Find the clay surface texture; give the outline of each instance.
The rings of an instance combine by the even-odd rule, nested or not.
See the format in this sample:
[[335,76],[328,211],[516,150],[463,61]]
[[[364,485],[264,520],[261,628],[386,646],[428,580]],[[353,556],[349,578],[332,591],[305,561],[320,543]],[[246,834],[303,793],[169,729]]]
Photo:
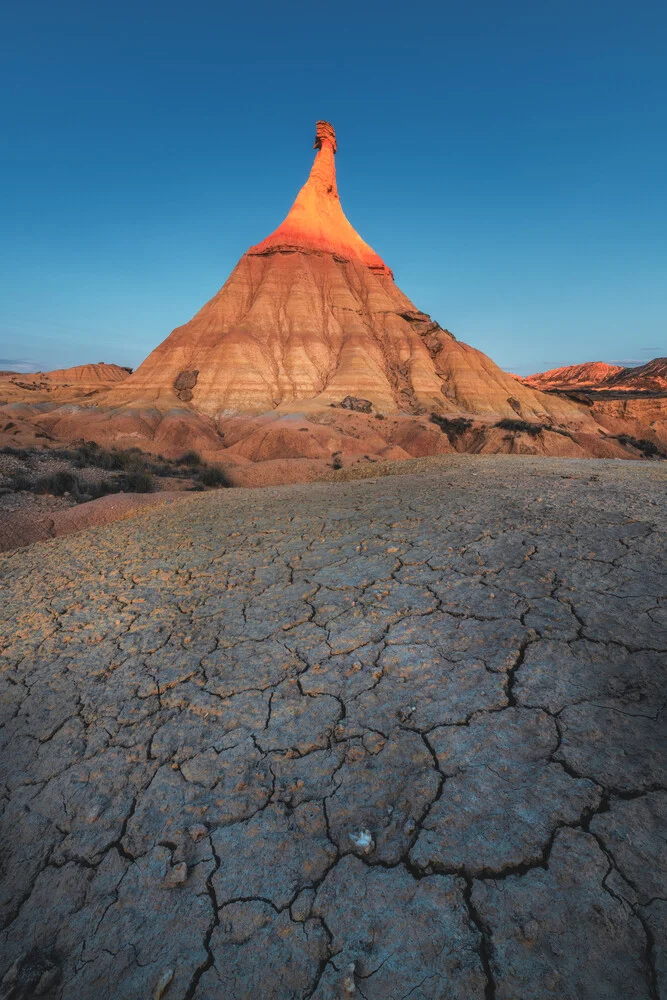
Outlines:
[[205,494],[0,556],[2,639],[2,864],[0,997],[63,1000],[335,1000],[441,1000],[656,1000],[667,995],[667,768],[665,716],[667,681],[667,577],[665,561],[665,470],[661,463],[453,456],[436,473]]

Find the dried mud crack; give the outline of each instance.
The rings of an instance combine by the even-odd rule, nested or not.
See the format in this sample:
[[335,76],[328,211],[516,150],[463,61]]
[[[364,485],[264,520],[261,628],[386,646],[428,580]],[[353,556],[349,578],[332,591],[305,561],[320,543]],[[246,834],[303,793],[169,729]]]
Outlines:
[[656,1000],[667,995],[667,753],[667,584],[664,497],[666,474],[657,464],[466,457],[419,476],[208,494],[136,518],[41,543],[0,557],[2,609],[2,862],[0,999],[199,1000],[314,998],[509,1000],[560,998]]

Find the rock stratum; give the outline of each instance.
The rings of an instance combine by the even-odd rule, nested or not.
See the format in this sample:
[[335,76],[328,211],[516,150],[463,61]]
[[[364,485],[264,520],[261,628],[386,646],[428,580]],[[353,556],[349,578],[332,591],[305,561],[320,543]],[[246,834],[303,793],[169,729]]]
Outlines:
[[657,1000],[667,992],[667,823],[666,686],[665,465],[455,456],[434,473],[379,480],[197,495],[134,518],[0,556],[0,697],[3,774],[0,994],[7,1000],[390,1000],[622,1000]]
[[[235,476],[245,485],[320,477],[323,467],[363,460],[391,460],[454,451],[497,452],[627,458],[645,454],[620,436],[649,440],[658,453],[667,450],[667,404],[655,403],[644,421],[639,405],[628,419],[614,411],[609,427],[604,411],[581,401],[545,392],[502,371],[488,356],[460,341],[414,305],[394,282],[392,271],[346,220],[338,194],[335,163],[337,141],[332,125],[317,122],[314,164],[287,217],[270,236],[247,250],[222,288],[188,323],[175,329],[132,374],[91,398],[43,399],[37,407],[30,399],[8,398],[0,411],[14,437],[29,439],[36,429],[56,440],[84,438],[122,447],[135,446],[172,457],[190,448],[236,469]],[[263,463],[262,473],[238,468],[249,463]],[[429,424],[431,413],[441,422]]]

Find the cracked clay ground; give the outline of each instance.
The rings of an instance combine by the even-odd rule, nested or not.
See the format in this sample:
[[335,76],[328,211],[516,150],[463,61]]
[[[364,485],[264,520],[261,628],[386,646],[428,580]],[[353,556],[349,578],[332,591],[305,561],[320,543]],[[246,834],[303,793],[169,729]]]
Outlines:
[[366,481],[212,493],[130,520],[32,546],[1,558],[4,632],[1,997],[79,1000],[286,1000],[290,998],[390,1000],[645,999],[667,997],[666,764],[667,586],[664,537],[665,464],[460,457],[444,460],[438,471]]

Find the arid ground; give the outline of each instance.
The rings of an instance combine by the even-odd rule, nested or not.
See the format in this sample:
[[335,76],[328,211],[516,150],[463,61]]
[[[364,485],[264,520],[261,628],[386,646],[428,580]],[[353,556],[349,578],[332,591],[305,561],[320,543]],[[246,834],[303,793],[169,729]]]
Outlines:
[[3,878],[0,997],[69,1000],[290,1000],[294,998],[513,1000],[654,1000],[667,994],[667,753],[667,574],[665,562],[665,463],[447,456],[430,461],[420,475],[197,494],[135,517],[0,555],[3,617]]

